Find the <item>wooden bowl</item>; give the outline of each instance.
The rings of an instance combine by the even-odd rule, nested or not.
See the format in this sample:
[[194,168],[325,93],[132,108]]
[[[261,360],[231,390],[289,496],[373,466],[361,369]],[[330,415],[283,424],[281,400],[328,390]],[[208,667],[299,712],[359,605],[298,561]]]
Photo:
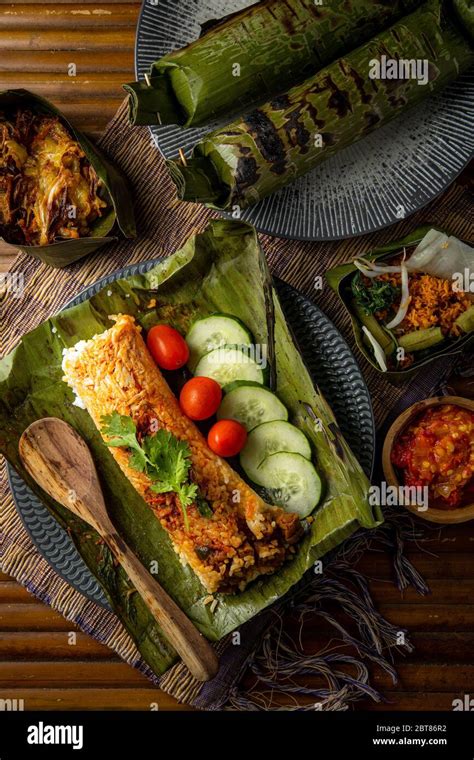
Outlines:
[[[387,484],[391,486],[398,486],[402,485],[395,468],[391,461],[392,449],[396,439],[412,421],[429,407],[450,404],[474,411],[474,400],[453,396],[441,396],[427,399],[414,404],[399,416],[389,429],[383,446],[382,459],[383,470]],[[416,505],[404,505],[407,510],[428,521],[436,523],[451,524],[465,522],[474,519],[474,503],[450,510],[439,509],[430,507],[425,511],[420,511]]]

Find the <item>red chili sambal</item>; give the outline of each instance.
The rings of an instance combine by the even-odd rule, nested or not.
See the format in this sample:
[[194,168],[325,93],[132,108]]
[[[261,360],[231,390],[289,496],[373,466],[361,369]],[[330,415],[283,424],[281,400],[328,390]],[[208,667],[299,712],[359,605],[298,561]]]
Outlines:
[[430,407],[402,432],[393,446],[391,457],[392,464],[400,470],[405,485],[419,487],[429,486],[430,504],[438,508],[452,509],[468,504],[474,500],[474,412],[456,405],[443,404],[439,406]]

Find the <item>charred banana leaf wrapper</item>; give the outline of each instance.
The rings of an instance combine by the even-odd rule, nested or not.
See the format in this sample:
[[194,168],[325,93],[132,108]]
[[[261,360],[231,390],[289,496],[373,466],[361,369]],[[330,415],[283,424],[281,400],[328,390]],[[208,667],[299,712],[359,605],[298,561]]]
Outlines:
[[182,49],[168,54],[151,66],[148,83],[141,81],[123,86],[130,95],[130,121],[136,125],[168,124],[199,125],[220,114],[246,108],[256,101],[264,101],[276,92],[286,89],[310,76],[343,53],[358,46],[421,4],[421,0],[394,0],[390,3],[373,0],[330,0],[320,5],[311,0],[267,0],[212,24],[197,41]]
[[136,235],[131,196],[124,176],[99,153],[86,136],[75,130],[59,111],[44,99],[24,90],[10,90],[0,94],[0,237],[12,245],[54,267],[64,267],[114,239],[115,233],[120,230],[127,238]]
[[[353,52],[335,62],[305,82],[227,126],[211,133],[196,145],[191,158],[186,162],[169,161],[168,166],[182,200],[205,202],[219,209],[243,208],[257,202],[308,172],[340,150],[362,138],[444,87],[474,63],[474,56],[467,30],[444,12],[448,6],[439,2],[430,2]],[[372,63],[385,61],[427,61],[427,83],[423,85],[415,78],[370,78]]]

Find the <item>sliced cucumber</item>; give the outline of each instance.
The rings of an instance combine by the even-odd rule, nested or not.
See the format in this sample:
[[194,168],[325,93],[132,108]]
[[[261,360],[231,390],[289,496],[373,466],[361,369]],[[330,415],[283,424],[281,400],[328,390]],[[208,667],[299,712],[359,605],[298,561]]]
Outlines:
[[321,480],[312,463],[300,454],[296,453],[279,452],[271,455],[265,459],[259,468],[259,478],[261,483],[267,491],[270,502],[282,507],[289,512],[295,512],[302,518],[307,517],[314,509],[320,500],[322,487]]
[[237,380],[244,380],[264,384],[264,372],[261,368],[246,351],[237,346],[233,346],[225,345],[206,354],[198,361],[194,371],[195,376],[204,376],[212,378],[223,386]]
[[308,440],[302,431],[287,421],[281,421],[265,422],[252,430],[240,455],[240,463],[247,476],[255,483],[259,485],[265,485],[261,482],[262,474],[260,467],[263,461],[272,454],[279,452],[291,452],[300,454],[307,459],[311,459],[311,448]]
[[265,422],[280,420],[287,421],[289,412],[276,395],[263,386],[252,384],[233,384],[233,389],[226,394],[217,412],[217,419],[229,419],[236,420],[245,426],[248,432]]
[[215,314],[196,321],[191,327],[186,337],[186,341],[190,351],[190,357],[188,363],[189,370],[193,371],[201,357],[213,350],[224,345],[252,345],[252,335],[243,323],[231,316],[223,314]]

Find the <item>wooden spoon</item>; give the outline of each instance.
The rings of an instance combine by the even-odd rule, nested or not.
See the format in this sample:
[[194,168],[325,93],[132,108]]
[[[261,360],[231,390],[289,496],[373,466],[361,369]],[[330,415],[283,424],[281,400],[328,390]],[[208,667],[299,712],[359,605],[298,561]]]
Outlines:
[[214,677],[218,669],[218,661],[214,650],[183,612],[144,567],[116,531],[109,517],[93,459],[86,443],[68,423],[56,418],[45,418],[32,423],[22,434],[19,444],[19,453],[26,470],[47,494],[92,526],[101,536],[117,558],[167,638],[197,680],[206,681]]

